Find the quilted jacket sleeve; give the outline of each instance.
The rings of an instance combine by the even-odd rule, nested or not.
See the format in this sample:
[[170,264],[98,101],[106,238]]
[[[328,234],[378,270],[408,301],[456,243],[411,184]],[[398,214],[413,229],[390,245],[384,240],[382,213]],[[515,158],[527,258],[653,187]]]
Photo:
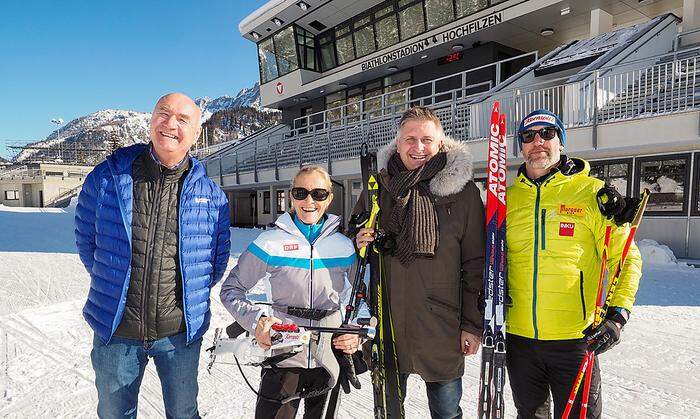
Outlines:
[[[213,286],[221,280],[226,269],[230,253],[230,212],[228,202],[224,195],[219,208],[219,214],[217,226],[214,267],[211,286]],[[223,191],[219,193],[223,196]]]
[[98,179],[97,170],[93,170],[86,178],[79,196],[75,214],[75,232],[76,246],[81,260],[88,272],[91,272],[94,261],[95,241],[95,230],[97,198],[98,192],[97,188],[98,184]]

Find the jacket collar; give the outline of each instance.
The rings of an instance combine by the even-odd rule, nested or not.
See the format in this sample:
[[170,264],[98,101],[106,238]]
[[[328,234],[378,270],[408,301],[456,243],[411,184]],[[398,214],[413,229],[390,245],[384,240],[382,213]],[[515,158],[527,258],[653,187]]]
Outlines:
[[[275,221],[275,225],[279,228],[288,233],[305,239],[304,235],[295,224],[290,213],[286,212]],[[340,217],[326,212],[327,218],[321,231],[314,243],[337,231],[340,223]]]
[[[110,155],[106,159],[111,170],[114,176],[117,177],[126,175],[131,177],[133,161],[142,153],[148,152],[149,145],[140,143],[129,146],[120,148]],[[206,176],[204,167],[195,157],[190,157],[190,161],[191,167],[187,175],[186,184],[191,184],[200,178]]]
[[590,164],[585,160],[578,158],[570,158],[562,154],[560,165],[553,169],[549,174],[542,178],[535,180],[530,179],[526,174],[524,162],[518,170],[517,180],[513,185],[522,187],[526,186],[530,187],[539,184],[543,186],[553,186],[568,182],[579,176],[589,176],[590,170]]
[[[473,168],[472,157],[468,147],[465,143],[453,139],[446,136],[443,140],[443,150],[447,155],[447,161],[445,167],[432,178],[429,183],[429,187],[432,194],[439,197],[444,197],[455,194],[461,191],[473,177]],[[390,143],[380,148],[377,153],[377,160],[378,168],[383,176],[387,174],[386,171],[389,159],[397,150],[396,141],[391,141]]]

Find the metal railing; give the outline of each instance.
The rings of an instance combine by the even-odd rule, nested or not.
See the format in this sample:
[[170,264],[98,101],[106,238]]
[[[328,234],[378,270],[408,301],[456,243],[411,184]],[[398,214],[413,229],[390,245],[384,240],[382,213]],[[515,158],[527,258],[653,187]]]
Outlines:
[[39,169],[33,168],[23,165],[24,166],[19,166],[6,170],[0,171],[0,180],[9,180],[26,179],[40,177],[42,176],[42,171]]
[[[237,183],[241,172],[254,172],[256,181],[260,170],[275,169],[276,180],[279,168],[327,162],[330,170],[334,161],[348,160],[359,156],[360,145],[366,141],[375,149],[391,141],[396,133],[396,123],[403,110],[412,105],[429,105],[441,119],[446,133],[456,139],[464,141],[477,141],[487,137],[491,105],[497,99],[509,122],[508,132],[512,134],[523,117],[535,109],[547,108],[559,114],[567,128],[586,126],[700,109],[699,48],[684,51],[681,59],[677,51],[634,62],[636,69],[630,70],[630,62],[577,74],[579,82],[568,82],[569,76],[495,92],[484,100],[483,92],[465,95],[465,88],[473,88],[464,84],[458,88],[441,92],[431,89],[431,94],[412,99],[407,91],[404,102],[390,104],[378,109],[360,109],[359,113],[352,115],[353,119],[329,120],[316,124],[308,118],[309,125],[292,130],[291,134],[257,139],[252,142],[245,142],[223,155],[218,162],[210,161],[207,165],[218,165],[221,170],[215,173],[219,176],[236,173]],[[423,84],[434,86],[440,79]],[[317,114],[327,118],[328,110]]]

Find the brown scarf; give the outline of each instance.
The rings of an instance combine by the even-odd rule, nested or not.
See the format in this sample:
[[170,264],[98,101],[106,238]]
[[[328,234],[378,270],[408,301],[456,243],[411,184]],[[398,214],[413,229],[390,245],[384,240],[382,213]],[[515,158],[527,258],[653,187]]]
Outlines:
[[394,153],[388,162],[387,170],[391,177],[387,188],[392,198],[393,205],[389,221],[384,228],[396,238],[395,255],[404,266],[408,266],[417,256],[433,257],[439,243],[439,226],[437,214],[433,201],[433,196],[429,189],[429,181],[446,166],[446,156],[445,152],[439,152],[419,168],[412,170],[406,169],[398,153]]

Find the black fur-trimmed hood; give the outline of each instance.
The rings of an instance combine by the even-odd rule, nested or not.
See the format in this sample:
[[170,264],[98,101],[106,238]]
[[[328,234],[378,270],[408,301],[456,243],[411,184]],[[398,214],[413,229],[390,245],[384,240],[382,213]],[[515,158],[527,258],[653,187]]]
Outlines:
[[[467,145],[464,143],[448,137],[443,138],[443,150],[446,154],[447,159],[445,167],[432,178],[429,184],[430,190],[435,196],[444,197],[455,194],[461,191],[473,177],[473,167],[472,156]],[[396,141],[391,141],[390,143],[380,148],[377,153],[377,163],[380,171],[385,171],[387,167],[389,159],[397,150]]]

